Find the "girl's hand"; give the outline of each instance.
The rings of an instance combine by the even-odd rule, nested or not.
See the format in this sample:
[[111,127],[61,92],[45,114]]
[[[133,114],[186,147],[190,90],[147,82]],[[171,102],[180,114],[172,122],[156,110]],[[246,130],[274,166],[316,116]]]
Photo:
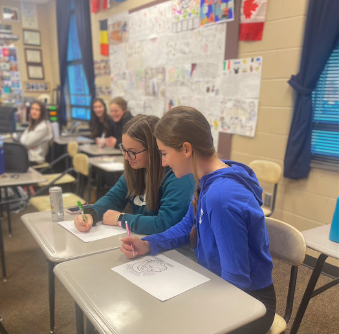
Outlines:
[[87,225],[82,214],[81,214],[74,218],[74,225],[77,230],[81,232],[85,232],[89,231],[93,224],[93,218],[90,214],[86,214],[87,220]]
[[116,226],[119,224],[116,222],[116,218],[120,213],[120,212],[113,210],[108,210],[103,216],[102,223],[108,225]]
[[114,148],[117,142],[117,139],[116,138],[111,136],[111,137],[105,139],[105,144],[107,147]]
[[[149,245],[149,242],[147,241],[142,240],[136,237],[126,237],[122,239],[121,238],[122,244],[120,250],[125,254],[127,258],[133,258],[139,255],[144,255],[152,251]],[[134,257],[133,254],[133,248],[134,250]]]

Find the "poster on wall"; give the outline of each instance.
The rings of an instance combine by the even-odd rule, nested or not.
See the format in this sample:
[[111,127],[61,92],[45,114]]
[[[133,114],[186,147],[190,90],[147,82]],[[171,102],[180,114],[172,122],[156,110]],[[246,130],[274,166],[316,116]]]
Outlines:
[[217,23],[230,21],[234,20],[234,0],[226,0],[212,1],[200,0],[200,22],[201,26]]
[[12,7],[2,6],[2,17],[4,21],[9,22],[19,22],[20,20],[19,13],[19,9],[15,7]]
[[20,104],[22,100],[22,89],[17,49],[13,48],[0,47],[0,101],[5,104]]
[[179,0],[172,0],[172,32],[174,33],[194,29],[199,27],[200,23],[200,0],[185,0],[187,1]]
[[102,60],[98,60],[94,61],[94,67],[95,77],[109,76],[110,74],[110,60],[108,59],[100,59]]
[[39,28],[38,23],[36,4],[32,2],[21,2],[21,9],[22,27],[25,28],[33,29],[37,29]]
[[128,42],[128,12],[124,12],[119,14],[109,17],[107,23],[108,21],[109,46],[113,46],[120,43],[124,43]]

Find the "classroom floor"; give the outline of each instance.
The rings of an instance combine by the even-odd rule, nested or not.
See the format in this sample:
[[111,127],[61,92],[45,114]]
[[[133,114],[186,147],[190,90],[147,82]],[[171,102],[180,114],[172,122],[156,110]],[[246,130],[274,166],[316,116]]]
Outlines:
[[[41,334],[49,333],[48,281],[47,268],[47,259],[27,229],[21,221],[20,216],[25,213],[34,212],[34,208],[30,207],[24,213],[12,214],[12,225],[13,237],[9,239],[8,234],[7,220],[3,220],[3,229],[8,277],[7,283],[0,282],[0,315],[4,318],[3,323],[9,334]],[[337,285],[311,300],[298,334],[331,334],[338,333],[339,323],[339,286]],[[56,278],[56,334],[76,334],[74,301]],[[276,261],[273,273],[278,300],[277,310],[279,314],[283,315],[287,292],[290,268],[284,264]],[[293,319],[312,270],[302,266],[299,271],[295,307],[292,317]],[[331,279],[323,275],[319,278],[319,285],[329,282]],[[285,333],[289,333],[289,327]]]

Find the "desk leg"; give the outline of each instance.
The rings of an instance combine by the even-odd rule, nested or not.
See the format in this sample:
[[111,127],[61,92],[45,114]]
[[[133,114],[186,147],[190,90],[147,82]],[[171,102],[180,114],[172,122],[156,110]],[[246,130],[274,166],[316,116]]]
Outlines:
[[[4,246],[3,241],[2,226],[2,222],[0,219],[0,252],[2,268],[3,280],[5,282],[7,282],[6,268],[5,261]],[[2,208],[2,205],[0,205],[0,208]]]
[[48,260],[49,280],[49,297],[50,317],[50,334],[54,333],[55,327],[55,278],[53,270],[55,265],[56,264]]
[[96,192],[96,201],[98,201],[100,197],[99,196],[100,189],[101,183],[100,170],[98,169],[96,169],[96,189],[97,187]]
[[316,285],[319,277],[321,273],[323,266],[324,263],[328,256],[323,254],[321,254],[318,259],[311,276],[306,289],[298,310],[294,321],[291,328],[290,334],[296,334],[298,331],[304,315],[310,300],[312,297],[313,292]]
[[76,316],[76,320],[77,334],[84,334],[84,321],[83,312],[80,307],[79,307],[77,303],[75,303]]
[[[6,330],[3,326],[1,322],[0,323],[0,333],[3,334],[8,334],[8,332]],[[2,322],[2,319],[1,320]]]
[[[8,225],[9,233],[9,237],[12,237],[11,221],[10,210],[10,204],[7,204],[7,213]],[[7,202],[9,200],[8,195],[8,189],[6,186],[5,191],[5,198]]]

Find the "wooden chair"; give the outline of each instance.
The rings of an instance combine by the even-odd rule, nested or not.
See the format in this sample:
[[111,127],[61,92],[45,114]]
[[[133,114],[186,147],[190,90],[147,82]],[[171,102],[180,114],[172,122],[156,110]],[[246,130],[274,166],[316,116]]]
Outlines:
[[[38,184],[39,187],[43,187],[47,185],[50,185],[53,181],[57,181],[53,183],[56,185],[68,184],[73,183],[76,181],[74,177],[69,174],[67,174],[63,175],[60,179],[61,173],[56,173],[52,174],[44,174],[44,175],[47,180],[47,181]],[[47,170],[50,169],[57,163],[64,159],[66,159],[66,163],[70,157],[74,157],[78,152],[78,143],[74,141],[73,141],[68,144],[67,149],[67,153],[64,154],[59,157],[52,162],[45,168],[39,172],[43,173]],[[68,163],[65,165],[68,166]]]
[[[76,186],[76,193],[66,193],[62,194],[64,208],[69,208],[77,205],[77,201],[80,201],[83,205],[87,202],[83,197],[86,188],[84,180],[86,176],[88,180],[87,185],[89,196],[91,193],[91,186],[89,174],[89,160],[88,156],[84,154],[78,153],[73,158],[73,167],[68,169],[58,177],[61,178],[65,174],[73,170],[77,175]],[[31,198],[30,203],[39,211],[46,211],[50,210],[50,201],[49,194],[45,196],[35,196]],[[41,191],[43,191],[57,183],[58,179],[53,181],[53,182],[38,190],[36,194],[37,194]]]
[[270,243],[270,251],[272,258],[279,260],[291,265],[291,269],[288,293],[286,302],[285,313],[283,317],[277,314],[275,316],[273,324],[267,334],[277,334],[284,333],[292,313],[295,290],[298,272],[298,268],[304,261],[306,253],[306,243],[301,232],[292,226],[281,221],[271,218],[266,218],[266,222]]
[[277,191],[277,187],[282,175],[281,167],[277,164],[273,162],[262,160],[254,160],[248,165],[255,173],[259,182],[263,182],[274,185],[274,189],[270,208],[262,207],[265,217],[269,217],[273,214],[275,206]]

